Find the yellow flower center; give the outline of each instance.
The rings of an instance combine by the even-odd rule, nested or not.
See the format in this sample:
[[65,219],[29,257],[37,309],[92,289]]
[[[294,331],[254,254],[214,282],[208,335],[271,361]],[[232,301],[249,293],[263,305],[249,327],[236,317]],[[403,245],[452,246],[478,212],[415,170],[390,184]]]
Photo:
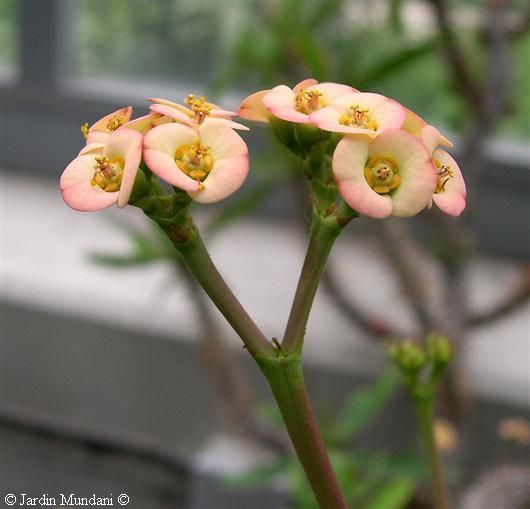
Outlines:
[[93,186],[98,186],[106,192],[115,192],[120,190],[124,167],[125,163],[123,159],[119,158],[112,160],[105,156],[97,156],[95,159],[96,163],[94,167],[95,171],[90,183]]
[[399,186],[401,178],[398,172],[398,165],[394,159],[387,157],[375,157],[368,161],[364,171],[365,179],[372,189],[379,194],[386,194],[395,189]]
[[353,127],[357,127],[371,130],[376,131],[378,127],[377,122],[370,117],[368,109],[363,109],[358,106],[350,106],[347,112],[341,115],[339,122],[342,125]]
[[205,97],[203,96],[196,98],[193,94],[189,94],[186,99],[186,103],[190,106],[190,108],[194,115],[194,119],[199,125],[203,123],[206,117],[210,115],[213,108],[212,104],[207,102]]
[[87,139],[89,131],[89,126],[87,122],[86,122],[82,124],[80,129],[82,134],[83,135],[85,139]]
[[209,174],[213,166],[213,160],[211,154],[211,148],[202,146],[198,141],[190,145],[186,145],[184,144],[178,147],[175,154],[175,161],[179,169],[188,176],[200,183],[200,188],[204,188],[204,184],[202,184]]
[[307,89],[298,93],[295,98],[295,110],[301,113],[308,115],[321,108],[326,106],[326,102],[321,91],[315,90],[307,90]]
[[454,173],[450,166],[442,164],[439,160],[433,158],[433,161],[437,170],[438,177],[438,182],[436,188],[434,192],[435,194],[439,194],[445,190],[445,186],[450,179],[454,177]]
[[109,119],[107,123],[106,130],[111,132],[114,131],[124,124],[126,123],[127,119],[125,116],[121,115],[122,116],[114,116]]

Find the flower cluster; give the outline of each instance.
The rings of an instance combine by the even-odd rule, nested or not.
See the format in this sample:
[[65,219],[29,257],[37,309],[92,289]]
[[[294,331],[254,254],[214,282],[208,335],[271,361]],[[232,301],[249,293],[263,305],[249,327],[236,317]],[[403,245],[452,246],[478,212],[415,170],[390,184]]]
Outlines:
[[195,201],[206,203],[218,201],[231,194],[241,186],[247,176],[249,167],[248,150],[244,141],[233,129],[249,129],[231,120],[236,113],[228,111],[206,101],[204,97],[197,98],[191,95],[186,98],[186,106],[163,99],[153,98],[149,114],[131,121],[132,107],[122,108],[100,119],[90,127],[85,123],[81,128],[87,143],[76,158],[67,166],[61,177],[60,186],[64,200],[72,208],[82,211],[90,211],[102,209],[114,204],[123,207],[130,201],[133,188],[143,162],[143,168],[188,194]]
[[414,215],[434,203],[447,213],[456,216],[464,210],[466,191],[464,181],[457,164],[451,156],[438,146],[451,146],[450,142],[435,129],[414,113],[395,101],[379,94],[361,92],[345,85],[333,83],[320,83],[308,78],[291,89],[284,85],[255,93],[244,100],[238,114],[243,118],[260,122],[273,122],[279,119],[296,124],[309,124],[323,131],[337,133],[342,136],[332,155],[332,171],[341,196],[350,207],[362,214],[381,219],[391,215],[406,217]]
[[301,143],[302,133],[312,133],[305,141],[311,145],[334,136],[335,142],[331,144],[332,178],[345,202],[358,213],[377,218],[393,215],[405,217],[412,216],[434,203],[450,215],[459,215],[465,207],[465,185],[457,163],[442,147],[452,145],[435,128],[397,102],[379,94],[361,92],[347,85],[332,83],[321,83],[308,78],[291,89],[284,85],[252,94],[241,103],[238,113],[226,110],[202,97],[188,96],[184,105],[160,98],[151,98],[150,114],[131,120],[132,107],[122,108],[102,118],[91,126],[84,124],[81,129],[87,144],[63,172],[60,185],[64,199],[71,208],[84,211],[101,209],[116,203],[120,208],[128,204],[139,172],[151,173],[189,195],[196,202],[211,203],[227,197],[242,185],[248,173],[249,162],[247,145],[235,130],[249,130],[245,126],[234,121],[233,116],[283,127],[294,143]]

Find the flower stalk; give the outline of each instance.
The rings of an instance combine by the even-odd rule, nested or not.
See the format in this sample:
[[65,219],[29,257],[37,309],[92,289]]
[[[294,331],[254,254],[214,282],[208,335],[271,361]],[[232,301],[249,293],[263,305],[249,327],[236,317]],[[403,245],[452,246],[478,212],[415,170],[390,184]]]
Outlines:
[[297,352],[285,355],[280,351],[276,358],[262,357],[256,358],[261,370],[267,379],[278,405],[297,455],[303,467],[321,509],[349,509],[332,467],[307,393],[303,373],[301,355]]
[[434,396],[427,398],[414,398],[415,406],[418,417],[422,439],[429,464],[433,488],[436,509],[448,509],[450,508],[444,473],[439,451],[436,445],[434,430]]
[[323,217],[314,209],[309,244],[291,309],[282,344],[282,351],[286,354],[301,352],[303,344],[307,322],[324,267],[336,239],[342,230],[335,216]]

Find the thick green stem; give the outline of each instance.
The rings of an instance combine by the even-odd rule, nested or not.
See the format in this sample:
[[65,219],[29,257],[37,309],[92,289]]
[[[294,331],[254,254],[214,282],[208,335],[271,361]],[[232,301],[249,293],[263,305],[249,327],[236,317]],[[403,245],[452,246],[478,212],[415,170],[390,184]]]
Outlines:
[[304,469],[321,509],[349,509],[346,502],[333,470],[308,397],[305,385],[300,354],[295,353],[287,356],[280,355],[276,358],[267,358],[257,357],[256,359],[268,381],[279,407],[297,455]]
[[437,509],[449,509],[449,501],[440,454],[436,445],[434,431],[434,398],[419,398],[415,400],[416,410],[418,415],[422,437],[426,454],[428,458],[432,480],[436,506]]
[[250,354],[254,357],[258,355],[272,355],[275,350],[250,317],[234,295],[214,265],[200,236],[195,225],[192,225],[187,239],[183,242],[174,242],[175,247],[181,255],[184,261],[199,283],[228,322],[243,341]]
[[305,334],[305,330],[315,295],[319,285],[321,275],[335,240],[342,230],[335,216],[323,217],[317,212],[313,211],[311,234],[306,256],[296,291],[282,343],[282,351],[286,354],[301,351]]

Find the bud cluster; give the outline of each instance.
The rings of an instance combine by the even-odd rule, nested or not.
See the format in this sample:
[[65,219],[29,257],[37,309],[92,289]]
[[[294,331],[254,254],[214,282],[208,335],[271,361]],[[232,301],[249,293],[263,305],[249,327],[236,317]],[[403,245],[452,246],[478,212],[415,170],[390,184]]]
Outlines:
[[426,339],[425,346],[410,340],[392,344],[388,350],[390,356],[401,372],[406,384],[414,397],[419,399],[432,398],[438,381],[443,376],[453,357],[453,349],[448,337],[431,333]]

